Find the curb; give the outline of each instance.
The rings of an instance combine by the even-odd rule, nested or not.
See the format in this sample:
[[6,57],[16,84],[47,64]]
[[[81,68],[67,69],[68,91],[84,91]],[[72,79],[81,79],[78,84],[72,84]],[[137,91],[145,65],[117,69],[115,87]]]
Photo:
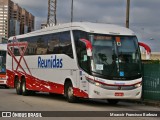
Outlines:
[[156,101],[144,100],[125,100],[125,102],[127,102],[134,103],[147,105],[152,106],[160,107],[160,101]]

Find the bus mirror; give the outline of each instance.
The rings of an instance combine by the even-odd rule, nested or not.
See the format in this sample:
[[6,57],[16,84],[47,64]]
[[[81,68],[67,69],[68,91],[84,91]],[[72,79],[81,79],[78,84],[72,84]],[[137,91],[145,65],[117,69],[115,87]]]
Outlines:
[[87,52],[87,56],[90,56],[91,58],[92,54],[92,45],[90,41],[86,39],[80,39],[81,42],[85,44]]

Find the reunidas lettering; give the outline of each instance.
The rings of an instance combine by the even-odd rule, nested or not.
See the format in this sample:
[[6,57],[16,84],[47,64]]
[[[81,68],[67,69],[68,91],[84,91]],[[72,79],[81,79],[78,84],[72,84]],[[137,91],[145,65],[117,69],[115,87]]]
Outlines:
[[42,59],[39,55],[38,60],[38,68],[62,68],[63,66],[62,60],[63,61],[62,59],[58,59],[56,55],[55,56],[51,56],[51,58],[49,59]]

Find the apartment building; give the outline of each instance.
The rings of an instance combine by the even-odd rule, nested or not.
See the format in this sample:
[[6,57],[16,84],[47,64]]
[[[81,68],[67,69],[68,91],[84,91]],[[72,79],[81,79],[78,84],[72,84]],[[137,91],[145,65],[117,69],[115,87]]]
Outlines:
[[34,22],[35,18],[30,12],[29,15],[29,21],[28,28],[28,32],[30,32],[34,30]]
[[34,26],[35,22],[34,24],[35,17],[30,13],[26,10],[22,8],[17,4],[16,4],[10,0],[0,0],[0,36],[8,38],[11,36],[13,36],[26,33],[30,32],[34,30]]
[[9,35],[10,27],[10,20],[12,17],[13,5],[14,3],[10,0],[0,0],[0,36],[2,36],[7,38],[11,35]]

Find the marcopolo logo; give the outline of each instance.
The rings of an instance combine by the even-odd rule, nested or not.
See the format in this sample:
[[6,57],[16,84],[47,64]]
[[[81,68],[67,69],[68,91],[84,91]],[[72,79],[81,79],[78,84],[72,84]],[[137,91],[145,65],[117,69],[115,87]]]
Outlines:
[[62,68],[63,66],[63,62],[62,64],[63,59],[61,58],[62,59],[58,59],[56,55],[55,56],[51,56],[51,58],[50,59],[46,58],[48,59],[41,59],[43,58],[39,56],[38,59],[38,68]]

